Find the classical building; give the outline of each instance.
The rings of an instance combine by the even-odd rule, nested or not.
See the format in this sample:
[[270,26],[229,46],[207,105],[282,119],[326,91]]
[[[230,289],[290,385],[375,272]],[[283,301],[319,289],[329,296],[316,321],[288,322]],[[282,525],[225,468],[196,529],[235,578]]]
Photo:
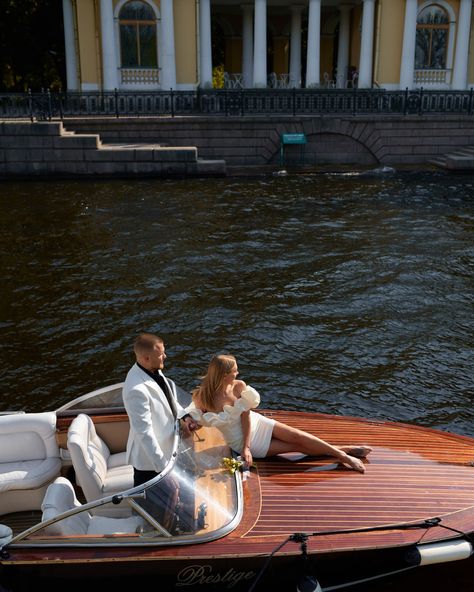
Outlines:
[[422,87],[428,89],[466,89],[474,86],[474,50],[471,0],[249,0],[243,3],[232,0],[63,0],[68,91],[115,90],[130,91],[208,88],[224,85],[229,88],[349,88],[356,84],[359,88],[408,89]]

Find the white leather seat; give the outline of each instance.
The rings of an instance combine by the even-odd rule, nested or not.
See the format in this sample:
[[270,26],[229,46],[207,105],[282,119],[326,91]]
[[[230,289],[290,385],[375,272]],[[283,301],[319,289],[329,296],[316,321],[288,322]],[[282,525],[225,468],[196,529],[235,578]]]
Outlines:
[[56,416],[53,411],[43,413],[24,413],[4,415],[0,416],[0,514],[39,509],[47,487],[60,473],[61,465],[58,445],[56,439]]
[[90,502],[129,489],[133,487],[133,467],[125,463],[125,451],[119,453],[111,454],[109,449],[105,442],[97,435],[94,424],[89,416],[85,414],[79,414],[70,425],[68,432],[68,448],[76,476],[76,480],[82,489],[86,500]]
[[[135,533],[142,524],[141,518],[137,516],[125,518],[115,518],[100,516],[93,516],[86,510],[53,523],[45,528],[46,535],[60,535],[69,536],[79,534],[95,535],[100,534],[120,534]],[[43,512],[42,517],[43,522],[54,518],[60,514],[72,509],[82,507],[77,498],[72,485],[69,480],[63,477],[58,477],[47,489],[41,508]]]

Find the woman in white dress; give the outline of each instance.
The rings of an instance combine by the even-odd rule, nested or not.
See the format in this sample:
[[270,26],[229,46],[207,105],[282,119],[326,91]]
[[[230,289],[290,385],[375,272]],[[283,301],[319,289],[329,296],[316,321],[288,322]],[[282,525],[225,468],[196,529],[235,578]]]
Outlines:
[[359,472],[365,472],[365,467],[361,460],[371,452],[371,448],[367,446],[334,446],[310,434],[251,411],[259,405],[260,399],[258,392],[241,380],[237,380],[238,370],[236,358],[231,355],[217,355],[212,358],[208,370],[201,383],[193,392],[193,405],[187,410],[199,424],[216,427],[221,431],[230,447],[241,455],[243,460],[251,467],[254,457],[261,458],[295,451],[314,456],[329,456],[337,458],[340,462]]

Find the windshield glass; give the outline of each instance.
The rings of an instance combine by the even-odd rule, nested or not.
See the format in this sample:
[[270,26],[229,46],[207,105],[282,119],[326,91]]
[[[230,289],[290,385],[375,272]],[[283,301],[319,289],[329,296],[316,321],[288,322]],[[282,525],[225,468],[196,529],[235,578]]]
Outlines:
[[[111,410],[124,410],[124,406],[122,396],[123,383],[118,383],[103,388],[92,391],[68,402],[56,410],[57,415],[66,415],[75,414],[80,411],[84,411]],[[177,398],[182,407],[187,407],[191,401],[191,395],[175,384]]]
[[226,535],[238,525],[242,512],[242,489],[240,475],[231,473],[222,466],[222,458],[231,456],[231,451],[225,443],[220,432],[214,428],[202,428],[191,436],[180,440],[175,459],[171,461],[161,475],[146,484],[114,497],[82,505],[77,499],[73,486],[67,479],[60,477],[48,488],[43,503],[43,526],[34,528],[13,540],[12,544],[24,545],[33,543],[37,545],[54,544],[75,545],[79,544],[102,545],[116,544],[167,545],[211,540]]

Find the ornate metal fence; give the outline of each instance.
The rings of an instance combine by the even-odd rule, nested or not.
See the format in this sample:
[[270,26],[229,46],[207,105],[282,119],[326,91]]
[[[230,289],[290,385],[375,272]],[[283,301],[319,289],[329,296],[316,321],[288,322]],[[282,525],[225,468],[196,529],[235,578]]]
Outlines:
[[474,107],[473,100],[473,89],[466,91],[437,91],[420,89],[411,91],[364,90],[356,89],[257,89],[222,90],[115,92],[70,92],[10,93],[0,94],[0,119],[28,118],[36,120],[64,119],[70,117],[109,117],[186,116],[210,115],[216,116],[289,115],[362,114],[459,114],[472,115]]

